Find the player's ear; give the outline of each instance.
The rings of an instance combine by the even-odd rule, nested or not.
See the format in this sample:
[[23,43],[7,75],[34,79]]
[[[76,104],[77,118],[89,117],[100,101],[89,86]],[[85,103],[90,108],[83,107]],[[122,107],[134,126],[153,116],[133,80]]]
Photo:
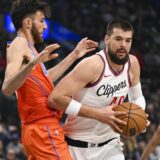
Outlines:
[[109,40],[109,36],[106,34],[104,38],[104,41],[107,46]]
[[23,26],[27,29],[31,29],[32,27],[32,19],[28,17],[26,17],[23,21]]

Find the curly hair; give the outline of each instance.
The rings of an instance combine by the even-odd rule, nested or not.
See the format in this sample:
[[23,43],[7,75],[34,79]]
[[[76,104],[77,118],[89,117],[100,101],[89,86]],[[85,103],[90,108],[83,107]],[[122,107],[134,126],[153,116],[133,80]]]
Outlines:
[[22,27],[22,23],[23,19],[37,12],[38,11],[42,11],[46,17],[50,17],[51,14],[50,7],[47,5],[48,4],[39,0],[17,0],[13,2],[11,10],[11,18],[15,28],[17,30]]

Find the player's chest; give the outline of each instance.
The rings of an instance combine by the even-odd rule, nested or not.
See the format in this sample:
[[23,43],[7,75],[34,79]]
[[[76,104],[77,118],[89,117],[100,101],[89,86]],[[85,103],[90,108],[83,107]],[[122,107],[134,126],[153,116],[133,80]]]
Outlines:
[[104,97],[106,98],[118,96],[125,95],[128,93],[129,88],[129,84],[128,77],[125,75],[117,77],[114,76],[111,76],[106,78],[102,78],[102,79],[97,85],[90,89],[93,91],[91,91],[94,95],[95,96],[100,97]]

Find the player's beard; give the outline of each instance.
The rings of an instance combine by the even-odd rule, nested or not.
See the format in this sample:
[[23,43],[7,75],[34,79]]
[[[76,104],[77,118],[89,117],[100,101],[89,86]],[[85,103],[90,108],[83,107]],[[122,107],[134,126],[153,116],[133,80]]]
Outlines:
[[[121,49],[117,49],[114,53],[108,45],[108,54],[112,62],[114,62],[116,64],[120,65],[124,64],[128,61],[129,57],[129,55],[126,50],[121,48]],[[126,54],[125,57],[121,58],[120,59],[117,55],[117,52],[121,52],[119,51],[123,50],[125,53]]]
[[31,31],[31,33],[35,42],[35,43],[39,43],[43,42],[43,38],[41,37],[40,33],[36,27],[35,27],[34,23],[33,23]]

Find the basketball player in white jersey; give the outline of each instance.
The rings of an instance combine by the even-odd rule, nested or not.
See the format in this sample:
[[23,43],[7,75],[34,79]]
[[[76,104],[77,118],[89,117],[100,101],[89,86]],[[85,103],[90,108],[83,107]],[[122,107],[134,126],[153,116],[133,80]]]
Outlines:
[[129,53],[131,47],[133,34],[133,28],[126,20],[113,20],[108,25],[105,40],[105,48],[96,54],[83,60],[65,77],[61,80],[49,97],[48,102],[50,107],[62,110],[69,114],[64,129],[66,133],[66,140],[69,146],[72,156],[74,160],[124,160],[124,157],[122,149],[122,144],[120,141],[120,134],[121,130],[116,123],[123,123],[117,120],[116,115],[121,113],[117,113],[113,111],[113,106],[122,103],[128,94],[128,100],[139,105],[144,109],[145,107],[145,100],[141,90],[140,77],[140,67],[137,58]]

